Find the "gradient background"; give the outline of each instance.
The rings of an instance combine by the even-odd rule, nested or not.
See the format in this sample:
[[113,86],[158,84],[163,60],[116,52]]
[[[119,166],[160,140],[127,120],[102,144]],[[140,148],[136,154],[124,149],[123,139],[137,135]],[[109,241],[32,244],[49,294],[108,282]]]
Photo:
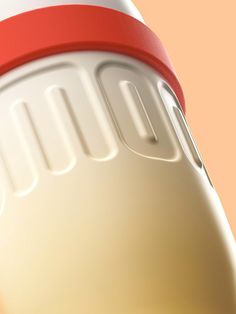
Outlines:
[[148,26],[157,33],[168,50],[170,58],[176,70],[185,93],[187,112],[187,119],[204,161],[207,169],[224,206],[228,218],[236,239],[236,210],[235,206],[236,166],[236,102],[235,98],[236,84],[235,74],[236,70],[236,41],[235,34],[236,24],[235,20],[236,4],[235,0],[216,1],[212,0],[205,1],[173,0],[166,1],[150,0],[133,0],[141,12]]

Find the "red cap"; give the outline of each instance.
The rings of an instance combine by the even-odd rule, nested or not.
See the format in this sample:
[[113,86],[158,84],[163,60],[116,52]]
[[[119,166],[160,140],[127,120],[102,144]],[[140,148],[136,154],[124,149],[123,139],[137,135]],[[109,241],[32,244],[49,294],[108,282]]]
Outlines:
[[110,9],[100,7],[84,5],[64,5],[44,8],[31,11],[9,18],[0,22],[0,36],[1,40],[0,57],[0,75],[1,75],[25,63],[47,56],[64,52],[87,50],[106,51],[124,54],[140,60],[157,70],[170,85],[176,94],[182,106],[185,111],[185,105],[183,93],[181,87],[163,46],[158,37],[145,25],[136,19],[123,13]]

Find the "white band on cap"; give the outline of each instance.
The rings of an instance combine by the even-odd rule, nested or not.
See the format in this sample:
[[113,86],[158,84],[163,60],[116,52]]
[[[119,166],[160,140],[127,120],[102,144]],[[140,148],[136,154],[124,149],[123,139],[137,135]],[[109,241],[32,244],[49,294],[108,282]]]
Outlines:
[[32,0],[28,1],[22,0],[0,0],[0,21],[5,19],[19,14],[25,12],[37,9],[51,6],[64,5],[76,4],[91,5],[100,6],[117,10],[129,15],[143,22],[143,18],[131,0]]

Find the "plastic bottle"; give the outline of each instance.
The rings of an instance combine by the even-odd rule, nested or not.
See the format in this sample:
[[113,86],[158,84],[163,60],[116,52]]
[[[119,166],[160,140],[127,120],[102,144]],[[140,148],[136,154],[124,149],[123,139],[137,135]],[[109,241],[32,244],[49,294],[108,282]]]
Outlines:
[[236,314],[235,295],[235,243],[221,204],[208,176],[184,118],[184,100],[181,88],[160,41],[146,26],[134,5],[129,0],[77,1],[36,1],[0,0],[0,35],[1,39],[0,60],[0,209],[0,299],[3,314],[232,314]]

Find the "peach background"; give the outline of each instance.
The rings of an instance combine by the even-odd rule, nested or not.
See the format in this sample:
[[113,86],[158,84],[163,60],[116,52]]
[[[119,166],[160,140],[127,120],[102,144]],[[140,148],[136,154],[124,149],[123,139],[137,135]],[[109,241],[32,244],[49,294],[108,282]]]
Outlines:
[[236,4],[235,0],[216,1],[212,0],[205,1],[173,0],[166,1],[150,0],[133,0],[140,10],[148,26],[157,33],[168,50],[171,60],[174,65],[185,93],[187,110],[187,119],[209,173],[223,204],[235,236],[236,238],[236,210],[235,205],[236,187],[236,102],[235,98],[236,84],[236,43],[235,34],[236,24],[235,20]]

